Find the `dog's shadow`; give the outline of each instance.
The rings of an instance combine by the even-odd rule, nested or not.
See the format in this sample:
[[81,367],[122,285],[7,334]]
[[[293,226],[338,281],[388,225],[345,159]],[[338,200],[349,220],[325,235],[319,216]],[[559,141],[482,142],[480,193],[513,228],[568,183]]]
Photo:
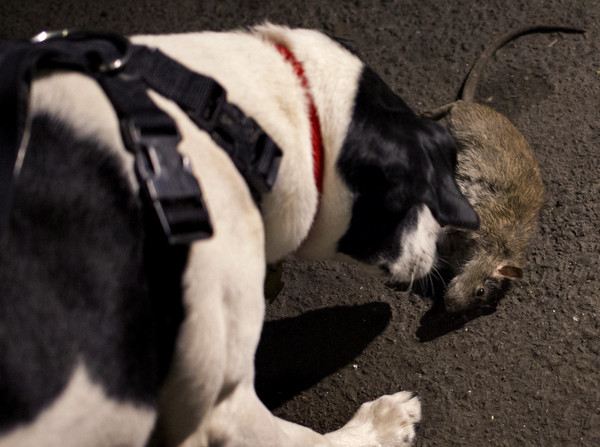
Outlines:
[[265,405],[270,409],[275,409],[296,395],[312,386],[349,363],[367,347],[389,324],[392,315],[389,303],[375,302],[362,305],[333,307],[311,311],[296,317],[266,322],[263,328],[261,339],[256,355],[256,374],[255,385],[257,393]]

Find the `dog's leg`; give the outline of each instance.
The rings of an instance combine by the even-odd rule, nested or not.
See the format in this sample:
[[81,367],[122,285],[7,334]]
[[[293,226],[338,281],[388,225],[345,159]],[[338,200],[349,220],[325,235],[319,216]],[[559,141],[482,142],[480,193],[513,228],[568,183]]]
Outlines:
[[[304,447],[309,446],[360,446],[401,447],[411,445],[415,435],[414,425],[420,420],[420,404],[418,398],[407,392],[401,392],[363,404],[353,418],[343,427],[337,431],[322,435],[300,425],[277,418],[259,401],[251,384],[247,383],[239,386],[215,408],[211,415],[208,430],[204,439],[208,438],[208,444],[231,447],[268,446]],[[205,444],[192,437],[183,446],[188,447],[197,447]]]
[[[275,446],[298,447],[331,445],[323,436],[305,427],[275,417],[259,400],[251,383],[240,384],[233,392],[216,407],[210,419],[208,431],[209,445],[217,445],[225,447]],[[189,440],[184,447],[197,447],[201,445]]]
[[[408,446],[414,437],[414,425],[420,419],[420,407],[418,399],[405,392],[383,397],[373,402],[364,404],[345,427],[324,436],[310,429],[275,417],[259,400],[254,389],[254,358],[263,322],[265,304],[263,290],[265,258],[257,255],[262,249],[263,239],[244,232],[245,226],[238,225],[235,232],[230,230],[227,238],[216,237],[209,242],[195,246],[191,251],[186,278],[186,300],[187,314],[179,334],[178,350],[161,401],[161,423],[167,446],[204,447],[210,446],[231,447],[382,446]],[[228,222],[241,222],[239,217]]]
[[[218,238],[207,244],[200,244],[202,251],[191,255],[187,280],[188,314],[179,334],[179,350],[163,394],[161,423],[167,445],[187,447],[237,447],[376,446],[408,446],[414,437],[414,425],[420,418],[420,402],[408,393],[397,393],[363,405],[350,422],[337,431],[324,436],[304,427],[275,417],[259,400],[254,389],[254,356],[259,339],[264,315],[264,299],[262,281],[264,274],[264,258],[257,257],[262,239],[257,243],[247,236],[248,256],[241,256],[240,251],[224,250]],[[217,259],[217,252],[227,261],[228,269],[223,269]],[[236,257],[227,257],[226,253],[236,253]],[[221,277],[216,276],[215,265]]]
[[410,392],[399,392],[392,395],[383,396],[371,402],[364,403],[350,421],[340,429],[325,435],[334,445],[347,446],[395,446],[399,447],[411,445],[415,435],[415,424],[420,421],[421,412],[419,399]]

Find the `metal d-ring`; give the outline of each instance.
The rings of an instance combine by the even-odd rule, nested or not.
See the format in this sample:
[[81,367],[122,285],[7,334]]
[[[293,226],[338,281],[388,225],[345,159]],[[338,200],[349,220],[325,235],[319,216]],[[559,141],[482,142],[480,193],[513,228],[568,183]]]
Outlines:
[[33,43],[40,43],[62,39],[75,41],[79,41],[97,39],[103,39],[108,40],[114,44],[117,49],[121,52],[121,56],[111,61],[102,63],[94,68],[100,72],[105,73],[113,72],[120,69],[127,63],[131,56],[131,42],[126,38],[118,34],[109,32],[94,32],[77,30],[63,29],[61,30],[43,31],[34,36],[29,40]]

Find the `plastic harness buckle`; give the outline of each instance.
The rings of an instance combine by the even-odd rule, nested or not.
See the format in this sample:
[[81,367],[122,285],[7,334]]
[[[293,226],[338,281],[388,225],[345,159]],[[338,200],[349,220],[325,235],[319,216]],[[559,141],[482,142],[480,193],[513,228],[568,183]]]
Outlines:
[[142,116],[138,115],[121,120],[121,130],[126,146],[132,148],[135,155],[135,170],[144,198],[150,202],[160,222],[169,244],[189,244],[195,240],[208,238],[214,233],[200,188],[187,158],[180,155],[177,149],[181,139],[177,126],[167,115]]

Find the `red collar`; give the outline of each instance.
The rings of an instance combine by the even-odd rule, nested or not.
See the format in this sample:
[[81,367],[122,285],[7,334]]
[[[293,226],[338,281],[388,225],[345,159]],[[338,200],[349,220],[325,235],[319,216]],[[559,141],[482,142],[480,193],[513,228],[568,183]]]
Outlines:
[[310,87],[302,65],[295,57],[289,49],[280,44],[275,44],[276,48],[293,67],[304,89],[308,104],[309,110],[309,118],[311,125],[311,135],[313,158],[313,163],[314,177],[319,194],[322,194],[323,180],[323,168],[322,164],[323,156],[323,148],[322,137],[318,113],[313,97],[310,91]]

